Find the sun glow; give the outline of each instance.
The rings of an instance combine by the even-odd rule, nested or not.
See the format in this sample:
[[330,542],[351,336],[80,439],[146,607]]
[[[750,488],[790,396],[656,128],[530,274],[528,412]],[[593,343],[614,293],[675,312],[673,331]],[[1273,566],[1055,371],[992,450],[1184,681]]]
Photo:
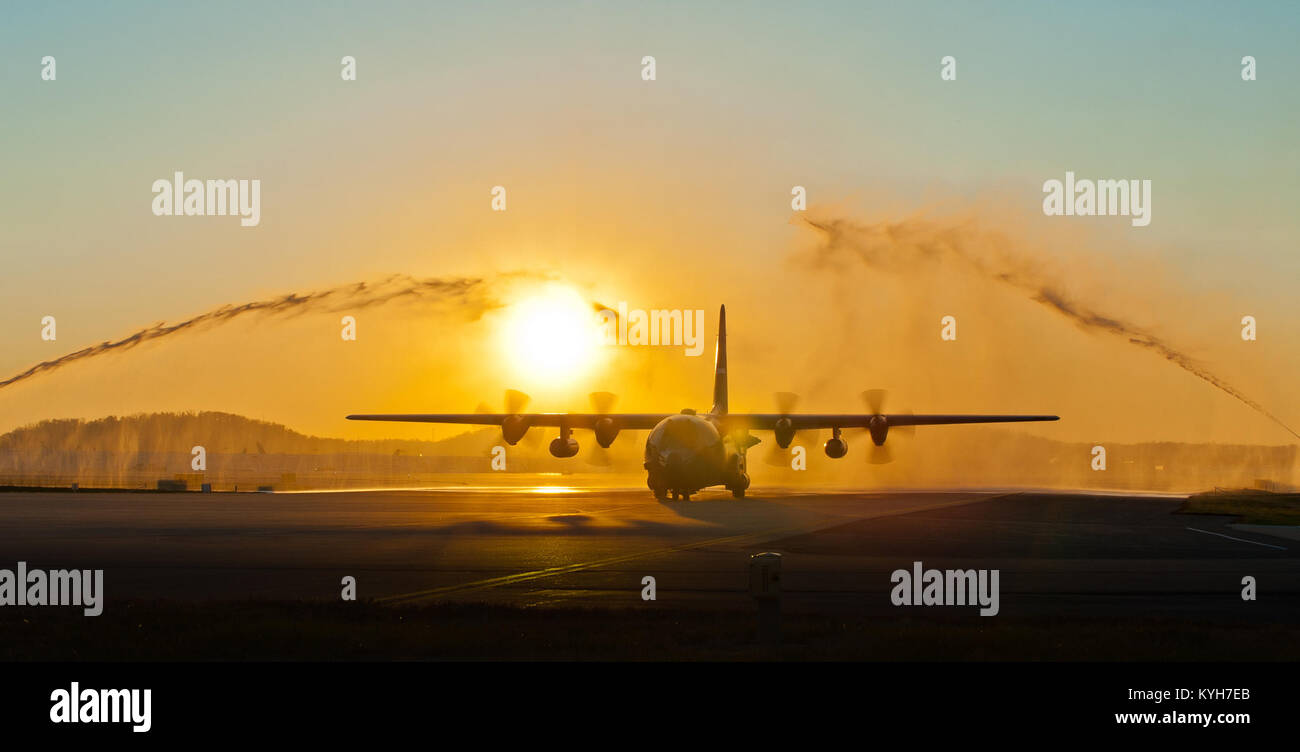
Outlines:
[[510,308],[504,328],[504,344],[508,360],[523,380],[540,385],[553,386],[568,383],[590,371],[596,357],[598,327],[594,307],[573,289],[562,285],[551,285],[524,298]]

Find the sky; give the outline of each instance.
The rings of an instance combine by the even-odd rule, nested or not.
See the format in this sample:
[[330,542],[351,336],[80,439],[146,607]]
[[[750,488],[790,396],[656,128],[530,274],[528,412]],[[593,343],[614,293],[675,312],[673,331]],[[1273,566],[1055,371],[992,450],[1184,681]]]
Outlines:
[[[888,270],[815,256],[820,237],[790,207],[792,185],[808,189],[808,215],[870,225],[921,217],[937,225],[1004,232],[1015,264],[1029,264],[1089,308],[1156,333],[1293,426],[1300,423],[1292,376],[1300,364],[1300,253],[1297,20],[1293,3],[561,3],[284,3],[7,4],[0,12],[0,264],[0,381],[50,358],[219,307],[390,276],[483,279],[482,298],[465,310],[428,301],[375,306],[358,313],[358,341],[340,341],[338,311],[246,320],[79,363],[0,390],[0,432],[40,419],[196,409],[229,410],[330,437],[429,436],[428,426],[354,425],[340,419],[349,412],[469,410],[513,387],[532,393],[534,409],[584,409],[587,391],[617,391],[623,410],[708,408],[711,360],[668,348],[618,349],[545,379],[504,352],[513,308],[538,293],[532,277],[552,279],[601,304],[707,311],[710,339],[721,302],[732,319],[732,409],[773,410],[772,391],[800,392],[803,410],[859,410],[858,391],[881,386],[916,411],[1060,412],[1062,423],[1024,429],[1064,440],[1293,442],[1294,436],[1199,378],[1112,335],[1084,330],[1004,284],[951,264]],[[1082,177],[1152,180],[1152,224],[1140,229],[1117,217],[1044,217],[1042,183],[1070,170]],[[198,178],[259,178],[262,222],[250,228],[229,217],[154,217],[150,184],[179,170]],[[939,316],[957,315],[959,340],[939,342]],[[1258,317],[1259,340],[1243,343],[1239,320]],[[508,210],[492,212],[490,189],[507,188]],[[940,80],[940,58],[956,57],[957,80]],[[340,79],[342,56],[357,58],[357,81]],[[1241,80],[1242,56],[1257,58],[1258,80]],[[44,315],[57,317],[57,341],[40,339]],[[57,80],[40,78],[43,56],[57,58]],[[656,57],[656,80],[641,79],[643,56]]]

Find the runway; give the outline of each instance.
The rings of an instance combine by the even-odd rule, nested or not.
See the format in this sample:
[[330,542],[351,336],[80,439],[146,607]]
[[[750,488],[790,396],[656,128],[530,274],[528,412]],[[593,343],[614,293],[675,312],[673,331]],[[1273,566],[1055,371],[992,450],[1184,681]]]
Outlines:
[[[358,597],[396,605],[443,601],[544,606],[716,609],[752,609],[747,570],[748,556],[764,550],[783,553],[784,607],[794,613],[914,616],[925,610],[898,608],[889,601],[890,573],[920,560],[926,568],[999,568],[1003,615],[1183,616],[1251,623],[1291,619],[1300,603],[1300,542],[1259,530],[1230,528],[1231,518],[1175,514],[1179,499],[1055,493],[947,492],[822,493],[762,492],[744,500],[706,493],[689,502],[658,502],[644,489],[449,488],[437,490],[275,494],[186,494],[58,492],[0,494],[0,568],[25,560],[30,567],[104,569],[107,610],[120,600],[163,599],[206,601],[258,599],[338,601],[343,576],[356,577]],[[1259,598],[1245,603],[1240,596],[1243,576],[1257,578]],[[655,577],[656,600],[641,600],[645,576]]]

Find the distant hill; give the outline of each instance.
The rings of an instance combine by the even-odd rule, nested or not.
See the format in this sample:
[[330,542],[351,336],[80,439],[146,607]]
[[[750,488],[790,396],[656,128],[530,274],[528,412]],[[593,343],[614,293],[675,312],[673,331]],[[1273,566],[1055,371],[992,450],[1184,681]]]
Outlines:
[[97,451],[140,453],[172,452],[202,444],[210,453],[240,454],[324,454],[346,452],[389,454],[400,452],[406,454],[435,453],[471,455],[484,450],[486,430],[471,432],[439,441],[406,440],[380,440],[362,441],[309,436],[279,424],[223,412],[197,412],[193,413],[158,413],[106,418],[88,421],[76,419],[47,420],[0,435],[0,451],[29,452],[36,450]]
[[[439,474],[489,472],[492,448],[503,444],[498,428],[477,429],[442,440],[352,440],[309,436],[282,425],[222,412],[147,414],[91,420],[66,419],[45,421],[0,435],[0,485],[71,485],[115,487],[153,487],[158,480],[183,477],[193,485],[208,481],[218,487],[269,485],[279,487],[327,487],[421,482]],[[507,472],[608,472],[614,468],[567,462],[549,456],[539,433],[517,447],[508,447]],[[207,469],[201,478],[191,468],[193,446],[205,448]],[[640,467],[625,449],[616,456],[628,468]]]

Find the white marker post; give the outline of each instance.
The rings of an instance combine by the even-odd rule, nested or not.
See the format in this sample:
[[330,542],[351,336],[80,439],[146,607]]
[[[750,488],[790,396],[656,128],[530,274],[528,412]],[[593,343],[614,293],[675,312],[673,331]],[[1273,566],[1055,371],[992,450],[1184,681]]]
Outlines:
[[760,643],[772,647],[779,645],[781,638],[781,577],[782,555],[774,552],[765,552],[751,556],[749,567],[751,595],[755,598],[758,608],[758,634]]

